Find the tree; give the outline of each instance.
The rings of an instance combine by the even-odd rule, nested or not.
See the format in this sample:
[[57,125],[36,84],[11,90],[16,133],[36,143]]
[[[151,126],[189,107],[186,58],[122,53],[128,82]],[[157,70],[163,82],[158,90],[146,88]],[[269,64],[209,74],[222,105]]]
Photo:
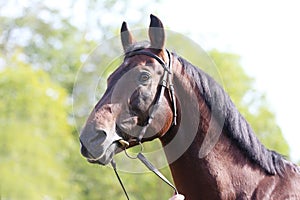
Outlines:
[[[66,17],[62,17],[62,14],[57,10],[49,8],[44,3],[36,2],[27,7],[23,7],[19,5],[14,5],[16,12],[21,14],[14,16],[0,16],[0,45],[0,52],[8,59],[17,52],[23,56],[23,61],[31,66],[45,70],[50,76],[52,80],[60,84],[70,92],[71,94],[75,75],[77,71],[82,64],[82,60],[80,59],[96,45],[93,41],[87,40],[85,38],[85,34],[79,31],[78,28],[71,24],[69,19]],[[3,13],[5,13],[5,6],[2,7]]]
[[1,132],[0,137],[0,178],[1,176],[0,190],[1,198],[8,199],[41,199],[45,198],[60,199],[73,199],[78,195],[79,191],[78,185],[70,185],[69,180],[71,179],[69,170],[66,161],[71,157],[70,152],[75,146],[70,127],[67,122],[67,112],[68,106],[66,105],[67,95],[66,90],[52,82],[47,74],[41,70],[34,70],[29,66],[18,60],[18,55],[15,55],[7,68],[0,72],[0,128]]

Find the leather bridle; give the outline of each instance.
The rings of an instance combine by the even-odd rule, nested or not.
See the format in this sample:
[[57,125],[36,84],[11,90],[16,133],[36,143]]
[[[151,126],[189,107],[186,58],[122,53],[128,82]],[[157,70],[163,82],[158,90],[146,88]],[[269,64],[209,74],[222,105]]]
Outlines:
[[154,118],[157,111],[164,95],[165,89],[168,88],[170,92],[169,91],[170,98],[172,102],[173,120],[173,125],[176,125],[177,112],[176,101],[173,83],[172,82],[172,57],[170,52],[166,49],[169,61],[168,64],[166,63],[159,57],[153,53],[148,51],[142,50],[140,50],[132,51],[126,54],[126,57],[132,57],[136,55],[145,55],[153,58],[164,68],[164,72],[161,81],[159,85],[161,86],[155,102],[150,112],[147,123],[146,124],[142,129],[140,133],[137,138],[137,142],[141,142],[141,141],[145,134],[149,126]]
[[[154,102],[153,107],[151,110],[146,123],[143,127],[139,135],[135,139],[141,146],[141,150],[136,157],[129,156],[126,151],[126,147],[129,146],[129,142],[122,140],[118,141],[123,145],[126,155],[130,158],[134,159],[138,158],[146,167],[154,173],[162,180],[167,184],[174,189],[175,194],[178,194],[176,187],[162,174],[159,171],[154,165],[152,165],[142,153],[143,148],[141,143],[144,136],[148,128],[155,116],[161,103],[166,89],[170,90],[168,93],[172,102],[173,120],[172,124],[176,126],[177,116],[177,111],[175,94],[174,87],[172,81],[172,56],[170,52],[166,49],[167,54],[169,59],[168,63],[164,62],[160,57],[149,51],[142,49],[136,49],[138,50],[131,51],[125,54],[125,58],[132,57],[138,55],[145,55],[153,58],[164,68],[164,72],[161,81],[159,85],[160,87],[157,92]],[[112,160],[111,163],[119,182],[128,200],[129,200],[128,194],[122,182],[120,177],[117,172],[116,164],[114,160]]]

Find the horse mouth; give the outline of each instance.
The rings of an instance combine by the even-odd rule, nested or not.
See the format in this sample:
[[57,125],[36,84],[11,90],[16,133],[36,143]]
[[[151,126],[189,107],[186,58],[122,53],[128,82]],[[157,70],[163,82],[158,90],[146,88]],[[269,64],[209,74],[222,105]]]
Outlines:
[[122,139],[114,142],[110,145],[108,147],[103,154],[97,157],[89,153],[87,149],[83,146],[82,145],[81,153],[86,159],[89,163],[95,164],[106,165],[110,163],[113,158],[114,155],[124,150],[129,144],[128,142]]

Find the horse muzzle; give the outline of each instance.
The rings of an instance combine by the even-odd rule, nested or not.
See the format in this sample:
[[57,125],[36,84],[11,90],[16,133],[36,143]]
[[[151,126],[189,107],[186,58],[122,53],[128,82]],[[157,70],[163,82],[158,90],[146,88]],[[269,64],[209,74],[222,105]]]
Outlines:
[[81,152],[82,156],[86,158],[88,162],[93,163],[104,165],[108,164],[112,159],[115,154],[120,152],[126,147],[130,144],[121,137],[115,133],[111,134],[110,134],[103,130],[99,130],[91,132],[87,132],[85,128],[80,136],[81,150]]

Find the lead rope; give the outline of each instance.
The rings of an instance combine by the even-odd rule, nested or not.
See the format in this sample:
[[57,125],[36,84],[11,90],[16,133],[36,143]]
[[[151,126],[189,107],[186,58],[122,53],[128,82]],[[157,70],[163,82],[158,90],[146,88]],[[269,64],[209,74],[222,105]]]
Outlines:
[[[177,195],[179,194],[178,191],[174,185],[158,170],[140,151],[136,157],[129,156],[129,158],[134,159],[138,158],[146,167],[156,175],[163,181],[171,187],[174,191],[175,195]],[[111,164],[114,170],[116,176],[120,184],[125,195],[127,199],[127,200],[131,200],[129,198],[129,196],[123,183],[117,171],[117,169],[115,161],[112,158]],[[126,155],[128,156],[127,152]]]
[[122,182],[122,181],[117,171],[116,164],[114,160],[112,158],[111,164],[114,170],[116,176],[122,188],[124,193],[125,193],[127,200],[130,200],[128,194],[124,185]]
[[137,158],[150,170],[154,173],[163,181],[171,187],[172,187],[176,195],[178,195],[178,191],[174,185],[158,170],[155,166],[150,163],[144,155],[140,152],[139,154],[138,152]]

